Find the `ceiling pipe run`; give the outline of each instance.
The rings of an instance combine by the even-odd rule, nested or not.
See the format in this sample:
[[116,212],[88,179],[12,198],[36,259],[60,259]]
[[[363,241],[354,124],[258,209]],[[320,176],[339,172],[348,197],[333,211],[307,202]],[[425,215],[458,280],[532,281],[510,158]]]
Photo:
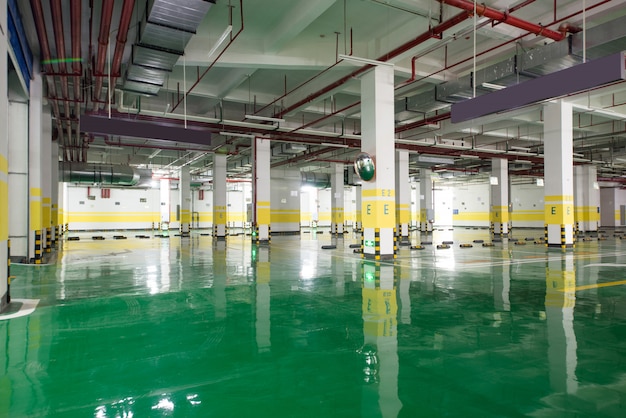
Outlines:
[[102,4],[100,28],[98,40],[98,49],[95,64],[95,70],[94,74],[95,78],[95,85],[93,93],[92,101],[98,101],[101,95],[104,73],[104,69],[106,61],[107,50],[109,42],[109,34],[113,11],[114,4],[114,0],[103,0]]
[[[432,28],[410,41],[400,46],[380,57],[376,60],[385,62],[398,56],[408,51],[426,41],[432,38],[440,36],[446,30],[451,28],[465,20],[470,16],[469,13],[464,11],[448,20]],[[309,103],[314,100],[328,93],[370,69],[373,65],[364,65],[364,66],[343,77],[320,90],[309,95],[305,98],[288,107],[273,116],[281,118],[305,104]]]
[[471,14],[475,9],[477,15],[486,17],[515,27],[533,33],[538,36],[543,36],[558,42],[562,40],[567,36],[567,32],[574,29],[568,25],[563,25],[559,28],[559,32],[548,29],[538,24],[535,24],[513,16],[508,13],[502,12],[488,7],[483,4],[478,4],[465,0],[439,0],[440,2],[465,10]]
[[76,117],[80,116],[81,100],[82,102],[81,85],[82,62],[77,59],[82,58],[81,37],[81,16],[82,13],[81,8],[82,0],[71,0],[71,31],[72,53],[72,71],[74,75],[73,80],[73,91],[75,107],[74,112]]
[[[135,0],[125,0],[122,8],[116,41],[116,44],[112,60],[110,79],[110,84],[107,91],[111,91],[115,89],[117,79],[120,75],[121,71],[122,60],[132,17],[135,4]],[[99,104],[107,101],[101,101],[100,95],[94,95],[94,97],[97,102],[96,107],[99,107]]]
[[[30,3],[40,47],[42,61],[45,63],[42,67],[43,72],[51,74],[55,72],[53,67],[50,62],[51,58],[51,54],[47,34],[42,5],[40,0],[31,0]],[[61,121],[60,109],[56,100],[57,96],[55,81],[53,76],[46,76],[45,79],[47,83],[48,97],[52,98],[51,102],[53,113],[55,117],[57,132],[60,144],[66,144],[63,133],[63,129]],[[65,159],[69,159],[69,151],[66,150]]]

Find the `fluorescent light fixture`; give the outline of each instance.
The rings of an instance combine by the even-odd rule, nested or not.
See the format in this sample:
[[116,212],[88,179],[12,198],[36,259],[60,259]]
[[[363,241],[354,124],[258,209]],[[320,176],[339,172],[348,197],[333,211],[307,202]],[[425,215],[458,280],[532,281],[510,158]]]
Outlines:
[[492,176],[489,177],[490,183],[490,185],[498,185],[498,177]]
[[485,82],[481,84],[482,87],[494,90],[501,90],[507,87],[505,86],[491,83],[487,82]]
[[517,159],[519,160],[515,160],[512,162],[519,164],[531,164],[532,166],[532,162],[527,160],[521,160]]
[[583,154],[577,153],[573,153],[572,154],[574,157],[578,157],[583,158],[584,156]]
[[615,157],[614,160],[622,162],[626,162],[626,158],[623,158]]
[[339,59],[358,64],[364,65],[389,66],[393,66],[394,64],[386,62],[369,59],[350,55],[340,54],[338,56]]
[[246,120],[247,119],[254,120],[266,121],[271,122],[284,123],[286,119],[261,116],[253,115],[245,115]]
[[107,150],[123,150],[124,148],[120,146],[104,145],[94,144],[90,144],[89,143],[88,148],[99,148]]
[[208,54],[208,57],[211,57],[217,50],[229,35],[232,31],[232,25],[228,25],[227,27],[221,35],[216,43],[211,49]]
[[536,181],[536,185],[540,187],[544,186],[544,179],[542,178],[537,178]]
[[348,148],[350,146],[346,144],[333,143],[323,142],[319,145],[334,147],[344,148]]
[[252,134],[247,134],[228,132],[220,132],[220,135],[227,136],[235,137],[248,138],[254,139],[257,136]]
[[480,157],[475,155],[461,154],[460,156],[461,158],[474,159],[480,159]]
[[512,146],[510,146],[509,149],[514,150],[524,151],[528,152],[532,150],[531,149],[526,147]]

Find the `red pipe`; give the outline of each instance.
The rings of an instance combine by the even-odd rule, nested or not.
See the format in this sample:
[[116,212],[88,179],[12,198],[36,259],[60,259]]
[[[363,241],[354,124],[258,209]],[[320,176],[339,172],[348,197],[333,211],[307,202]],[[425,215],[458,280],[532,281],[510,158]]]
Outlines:
[[[55,71],[53,66],[49,62],[51,59],[51,54],[48,40],[46,27],[41,2],[40,0],[31,0],[30,3],[40,47],[42,57],[42,61],[47,62],[43,66],[43,71],[47,73],[54,73]],[[61,144],[65,144],[65,139],[63,134],[63,130],[60,118],[60,110],[57,101],[52,101],[52,105],[53,113],[56,118],[57,133]],[[53,98],[57,97],[56,85],[55,82],[54,77],[48,76],[46,79],[48,87],[48,95]],[[70,153],[66,151],[64,159],[68,159]]]
[[[72,71],[75,75],[73,79],[74,111],[76,117],[79,117],[80,113],[81,91],[81,80],[80,76],[82,72],[82,64],[75,59],[82,58],[81,45],[81,23],[82,19],[81,12],[81,0],[71,0],[71,31],[72,53],[73,62],[72,67]],[[82,157],[83,161],[87,161],[86,150],[83,150]]]
[[[67,70],[65,62],[66,57],[65,48],[63,26],[62,4],[60,0],[51,0],[51,8],[53,23],[53,27],[55,38],[57,57],[59,61],[59,71],[62,73],[67,73]],[[69,97],[68,81],[66,77],[60,77],[61,84],[62,98],[67,100]],[[74,143],[74,139],[72,132],[71,122],[67,121],[66,124],[67,136],[70,143]],[[66,118],[70,117],[69,102],[65,101],[64,104],[64,113]],[[77,137],[74,145],[79,145]]]
[[103,0],[102,5],[100,28],[98,40],[98,50],[95,65],[95,76],[96,78],[93,96],[97,101],[100,96],[102,88],[104,73],[104,69],[106,61],[107,49],[109,42],[109,34],[114,4],[114,0]]
[[[120,75],[122,60],[127,39],[127,37],[135,4],[135,0],[125,0],[122,8],[116,41],[116,46],[115,48],[111,66],[111,74],[109,90],[110,91],[115,89],[116,81]],[[100,101],[100,96],[95,96],[96,101]]]
[[[241,26],[237,33],[231,38],[229,42],[202,74],[198,77],[194,84],[189,88],[187,92],[183,94],[183,97],[179,99],[177,103],[173,106],[170,112],[174,112],[175,109],[183,102],[185,98],[200,82],[209,71],[217,62],[226,51],[232,45],[236,39],[242,32],[244,28],[244,19],[243,4],[243,0],[240,0],[240,16]],[[232,18],[231,23],[232,25]]]
[[499,21],[532,33],[539,36],[543,36],[554,40],[555,41],[562,41],[566,36],[566,32],[557,32],[546,28],[540,25],[523,20],[506,13],[490,8],[482,4],[478,4],[465,0],[439,0],[440,2],[459,8],[466,10],[468,12],[473,13],[475,9],[478,16],[484,16],[490,19]]
[[[461,22],[469,17],[468,12],[463,12],[421,34],[421,35],[378,58],[378,61],[387,61],[400,55],[408,51],[413,48]],[[277,117],[282,117],[303,105],[310,102],[340,86],[349,80],[370,69],[372,65],[365,65],[322,89],[317,92],[313,93],[275,115]]]

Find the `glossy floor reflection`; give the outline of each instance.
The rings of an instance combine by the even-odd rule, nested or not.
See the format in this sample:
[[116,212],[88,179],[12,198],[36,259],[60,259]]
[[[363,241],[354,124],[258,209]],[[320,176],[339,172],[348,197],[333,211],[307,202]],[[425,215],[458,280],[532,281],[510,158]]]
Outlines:
[[[402,246],[394,263],[363,262],[348,246],[358,240],[350,234],[336,241],[337,250],[321,250],[321,245],[332,242],[328,232],[289,237],[273,236],[271,246],[252,246],[246,236],[229,237],[225,244],[204,236],[139,239],[93,241],[85,234],[80,242],[64,242],[56,264],[41,267],[13,265],[12,297],[41,300],[30,316],[0,321],[1,350],[0,375],[0,416],[126,417],[163,416],[278,417],[437,416],[515,417],[626,416],[626,243],[611,233],[606,241],[579,242],[574,251],[548,250],[542,245],[505,242],[490,248],[460,248],[458,243],[489,238],[486,230],[435,231],[432,241],[455,240],[451,249],[413,251]],[[520,237],[541,237],[542,231],[524,231]],[[427,240],[414,234],[413,243]]]

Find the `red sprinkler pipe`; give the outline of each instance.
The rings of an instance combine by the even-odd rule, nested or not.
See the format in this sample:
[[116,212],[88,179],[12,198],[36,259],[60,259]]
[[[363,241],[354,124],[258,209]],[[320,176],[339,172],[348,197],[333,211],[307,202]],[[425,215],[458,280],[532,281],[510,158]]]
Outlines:
[[[120,74],[122,61],[128,33],[135,4],[135,0],[125,0],[122,8],[116,41],[116,46],[115,48],[111,66],[111,74],[109,90],[110,91],[115,89],[116,81]],[[95,100],[100,101],[100,96],[94,96]]]
[[[30,3],[37,34],[41,51],[42,61],[46,62],[43,66],[43,70],[47,73],[53,73],[55,72],[51,63],[50,65],[51,56],[44,17],[41,2],[40,0],[31,0]],[[60,118],[60,110],[57,101],[53,100],[52,103],[53,113],[56,118],[57,134],[59,135],[61,144],[65,143],[62,126]],[[48,95],[53,98],[57,98],[57,93],[54,78],[53,76],[46,77],[48,88]],[[65,159],[68,159],[70,153],[66,152]]]
[[[200,82],[217,62],[226,51],[234,42],[244,29],[244,19],[243,4],[243,0],[240,0],[240,17],[241,27],[234,36],[232,36],[230,40],[223,50],[219,53],[215,59],[197,79],[191,87],[183,95],[178,101],[172,108],[170,111],[172,114],[176,108],[182,103],[189,94]],[[232,26],[232,16],[230,23]]]
[[93,97],[96,101],[100,97],[102,88],[106,58],[109,39],[109,34],[114,4],[114,0],[103,0],[99,35],[98,40],[98,50],[95,65],[95,77],[96,77]]
[[[421,34],[421,35],[378,58],[378,61],[387,61],[400,55],[408,51],[426,41],[441,34],[441,33],[468,18],[470,14],[463,12]],[[303,105],[312,101],[342,85],[351,79],[370,69],[372,65],[365,65],[322,89],[312,94],[283,110],[274,116],[278,117],[282,117]]]
[[471,13],[475,10],[478,16],[484,16],[490,19],[505,23],[535,34],[535,35],[547,37],[555,41],[562,41],[566,36],[566,32],[557,32],[546,28],[540,25],[523,20],[506,13],[490,8],[482,4],[478,4],[465,0],[438,0],[444,3],[465,10]]

